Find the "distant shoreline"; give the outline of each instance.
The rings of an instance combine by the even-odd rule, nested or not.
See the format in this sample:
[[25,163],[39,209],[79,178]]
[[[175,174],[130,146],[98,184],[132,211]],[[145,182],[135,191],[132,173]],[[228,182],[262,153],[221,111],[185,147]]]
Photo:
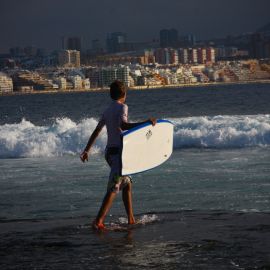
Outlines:
[[[139,86],[129,87],[129,90],[133,91],[134,90],[152,90],[164,88],[170,89],[175,88],[190,88],[194,87],[213,86],[235,85],[253,84],[260,83],[270,84],[270,79],[266,80],[258,80],[248,81],[226,82],[215,82],[201,83],[181,84],[159,85]],[[77,93],[98,92],[102,92],[107,91],[110,89],[108,88],[92,88],[88,90],[82,89],[74,90],[76,89],[62,90],[53,90],[55,89],[47,90],[37,90],[26,92],[21,92],[17,91],[4,93],[0,93],[0,96],[24,95],[41,94],[58,94]]]

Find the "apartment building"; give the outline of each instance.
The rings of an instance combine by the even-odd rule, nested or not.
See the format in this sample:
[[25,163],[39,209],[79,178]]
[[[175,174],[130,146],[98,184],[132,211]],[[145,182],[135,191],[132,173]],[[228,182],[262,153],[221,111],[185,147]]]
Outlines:
[[13,83],[12,79],[5,74],[0,72],[0,93],[4,93],[13,92]]

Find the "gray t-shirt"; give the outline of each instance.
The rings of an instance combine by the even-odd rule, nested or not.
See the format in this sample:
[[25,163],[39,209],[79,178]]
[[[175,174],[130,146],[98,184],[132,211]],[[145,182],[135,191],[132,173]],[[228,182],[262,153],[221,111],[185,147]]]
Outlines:
[[128,106],[125,104],[120,103],[116,101],[113,101],[107,109],[103,113],[99,123],[99,128],[101,128],[105,125],[106,125],[108,138],[107,143],[107,147],[121,147],[121,131],[122,133],[121,126],[122,122],[127,122],[128,116]]

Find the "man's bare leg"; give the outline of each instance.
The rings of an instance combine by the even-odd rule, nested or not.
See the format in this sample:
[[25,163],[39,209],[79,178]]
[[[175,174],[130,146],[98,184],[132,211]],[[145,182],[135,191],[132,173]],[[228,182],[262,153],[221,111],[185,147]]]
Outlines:
[[97,225],[103,224],[105,218],[112,205],[113,202],[116,195],[116,193],[114,192],[107,192],[104,198],[101,206],[97,216],[95,220],[93,225],[98,228],[99,226]]
[[122,197],[126,211],[128,218],[128,224],[133,224],[135,223],[135,219],[133,214],[132,199],[132,185],[130,182],[125,188],[124,186],[122,193]]

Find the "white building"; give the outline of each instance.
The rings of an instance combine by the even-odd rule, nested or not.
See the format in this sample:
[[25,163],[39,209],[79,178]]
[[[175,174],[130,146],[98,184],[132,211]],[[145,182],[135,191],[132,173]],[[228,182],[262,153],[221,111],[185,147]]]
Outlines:
[[4,73],[0,73],[0,93],[4,93],[13,92],[13,83],[12,79],[5,74]]
[[85,78],[82,82],[82,85],[85,90],[90,90],[90,85],[91,87],[90,82],[89,78]]
[[70,77],[71,81],[72,81],[73,87],[74,89],[78,90],[82,89],[82,78],[78,75]]
[[58,77],[60,78],[57,78],[54,80],[59,87],[59,89],[64,90],[68,89],[67,88],[67,83],[66,78],[62,77]]

